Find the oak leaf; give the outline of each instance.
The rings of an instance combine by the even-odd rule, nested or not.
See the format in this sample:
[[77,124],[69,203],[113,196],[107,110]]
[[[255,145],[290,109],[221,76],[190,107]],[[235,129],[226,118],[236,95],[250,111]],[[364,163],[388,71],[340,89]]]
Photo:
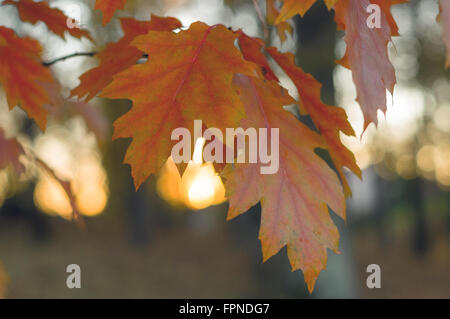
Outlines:
[[318,275],[326,266],[328,248],[338,253],[339,233],[329,214],[327,205],[341,217],[345,219],[345,199],[339,180],[333,171],[313,150],[324,147],[322,138],[299,121],[289,112],[283,109],[283,105],[292,104],[293,100],[277,83],[237,74],[234,79],[247,113],[251,115],[241,121],[241,127],[246,128],[250,127],[267,128],[279,128],[279,171],[271,175],[262,175],[260,171],[261,163],[236,164],[225,168],[223,174],[229,203],[228,220],[245,212],[254,205],[261,201],[261,223],[259,235],[261,241],[264,262],[286,245],[292,270],[302,269],[310,293],[312,292]]
[[41,48],[38,42],[28,37],[22,38],[17,37],[13,30],[0,26],[0,81],[6,94],[8,104],[10,109],[18,105],[27,112],[28,116],[33,119],[42,130],[45,130],[47,119],[48,111],[44,106],[50,104],[50,99],[44,84],[53,82],[53,77],[49,69],[43,66],[40,56],[41,52]]
[[[340,131],[346,135],[355,136],[354,131],[347,119],[346,113],[342,108],[326,105],[322,102],[320,96],[321,84],[311,75],[306,73],[299,67],[295,65],[294,59],[294,55],[290,53],[280,53],[275,47],[264,49],[278,64],[293,82],[297,89],[299,94],[299,111],[303,114],[309,114],[313,122],[323,137],[334,164],[341,178],[346,196],[351,196],[351,190],[349,186],[345,175],[343,171],[343,165],[354,172],[357,176],[361,177],[361,171],[357,164],[353,153],[344,146],[340,139]],[[247,36],[241,32],[239,39],[239,45],[246,59],[260,66],[266,79],[278,81],[277,77],[273,72],[266,57],[262,52],[264,45],[263,41],[257,38],[252,38]]]
[[[275,21],[275,24],[279,24],[296,15],[297,14],[303,16],[317,0],[283,0],[283,5],[279,14]],[[325,4],[327,5],[328,9],[331,9],[338,0],[325,0]]]
[[371,0],[369,1],[373,4],[379,5],[381,9],[385,16],[391,30],[391,35],[394,36],[399,36],[398,27],[391,13],[391,7],[394,5],[405,3],[409,1],[410,0]]
[[275,24],[276,18],[279,16],[280,12],[276,5],[276,0],[266,0],[266,13],[267,23],[270,25],[274,25],[280,38],[281,43],[283,43],[286,39],[286,33],[288,33],[292,35],[293,31],[293,27],[286,21],[281,22],[277,24]]
[[194,120],[201,119],[206,126],[224,130],[228,127],[236,127],[244,116],[244,108],[232,84],[232,78],[235,73],[251,75],[256,74],[256,66],[244,60],[234,43],[238,35],[221,25],[209,26],[198,21],[187,29],[178,33],[151,31],[144,35],[138,36],[131,44],[150,56],[146,63],[133,66],[115,76],[112,83],[105,88],[100,96],[115,99],[123,98],[132,100],[133,106],[130,111],[114,122],[115,130],[113,138],[133,138],[125,157],[125,162],[131,165],[135,186],[139,187],[149,175],[156,173],[163,165],[169,156],[174,142],[169,139],[174,128],[183,127],[192,130]]
[[299,67],[295,65],[294,59],[294,55],[290,53],[280,53],[274,47],[266,49],[270,55],[290,78],[298,90],[299,98],[299,108],[309,114],[314,124],[323,137],[329,152],[343,183],[345,194],[348,196],[352,194],[343,170],[344,165],[361,178],[361,171],[356,162],[354,154],[348,148],[342,144],[340,137],[340,131],[345,134],[353,137],[355,134],[353,129],[348,121],[345,111],[341,108],[324,104],[321,100],[320,96],[321,84],[311,75],[306,73]]
[[262,68],[262,75],[269,80],[274,80],[278,82],[278,78],[277,77],[271,68],[267,59],[261,50],[264,46],[264,41],[258,38],[253,38],[248,36],[240,30],[239,33],[239,46],[243,55],[245,59],[258,65]]
[[7,4],[16,6],[18,10],[20,18],[22,21],[34,24],[40,21],[44,22],[51,31],[64,39],[64,33],[67,31],[73,36],[80,39],[84,36],[92,41],[90,34],[86,30],[82,30],[76,27],[72,28],[68,27],[68,17],[60,10],[56,8],[51,8],[46,1],[36,2],[32,0],[20,0],[16,1],[10,0],[3,1],[3,5]]
[[136,36],[146,34],[149,30],[158,31],[169,31],[181,27],[181,22],[174,18],[163,18],[152,14],[150,21],[140,21],[130,18],[122,18],[120,19],[124,35],[118,42],[109,44],[98,55],[100,62],[99,66],[92,69],[80,76],[80,84],[70,92],[72,96],[77,96],[80,98],[84,98],[88,101],[94,97],[111,82],[114,75],[128,68],[136,63],[143,56],[143,52],[137,48],[129,44]]
[[105,25],[110,22],[114,14],[117,10],[122,10],[125,6],[127,0],[96,0],[95,7],[95,9],[99,9],[101,10],[103,14],[102,21],[103,25]]
[[336,13],[335,18],[340,26],[345,29],[345,40],[347,47],[345,55],[339,62],[344,66],[352,70],[353,80],[355,84],[357,92],[357,100],[361,107],[364,117],[364,130],[371,122],[377,124],[377,110],[386,111],[386,90],[393,94],[394,86],[396,82],[395,71],[393,66],[389,59],[388,54],[387,46],[391,39],[391,30],[385,14],[381,10],[381,27],[372,29],[368,27],[367,22],[368,15],[366,9],[370,4],[369,0],[339,0],[335,6]]

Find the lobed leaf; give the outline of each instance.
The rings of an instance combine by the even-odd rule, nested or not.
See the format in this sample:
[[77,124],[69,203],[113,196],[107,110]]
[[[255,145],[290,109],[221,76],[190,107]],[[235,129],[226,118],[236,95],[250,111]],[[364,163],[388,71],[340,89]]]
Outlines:
[[48,68],[43,66],[40,58],[41,48],[38,42],[28,37],[22,38],[17,37],[13,30],[0,26],[0,81],[5,91],[9,108],[11,109],[18,105],[27,112],[28,116],[33,119],[42,130],[45,130],[47,119],[48,111],[44,106],[51,103],[49,95],[45,87],[45,83],[52,83],[53,79],[52,75]]
[[372,121],[376,125],[378,121],[377,116],[377,110],[386,111],[386,90],[393,94],[394,86],[396,82],[395,71],[393,66],[389,59],[387,47],[388,43],[391,39],[391,30],[385,14],[382,11],[381,20],[381,27],[372,29],[367,26],[367,14],[366,9],[370,4],[369,0],[339,0],[335,7],[336,13],[335,18],[339,26],[345,28],[346,34],[344,39],[347,45],[347,49],[344,57],[339,62],[344,66],[352,70],[353,80],[355,84],[357,92],[357,100],[361,107],[364,117],[364,130]]
[[[301,16],[303,16],[317,0],[283,0],[283,5],[279,14],[275,21],[275,25],[281,23],[298,14]],[[338,0],[324,0],[326,5],[330,10]]]
[[51,31],[64,39],[64,33],[68,32],[73,36],[80,39],[84,36],[90,40],[93,41],[88,31],[77,28],[70,28],[67,22],[69,18],[60,10],[56,8],[51,8],[46,1],[36,2],[32,0],[4,0],[3,5],[7,4],[16,6],[18,10],[20,18],[22,21],[34,24],[40,21],[44,22]]
[[232,77],[236,72],[251,75],[256,74],[255,65],[244,60],[241,54],[234,45],[237,35],[221,25],[210,26],[197,21],[187,30],[180,31],[179,33],[151,31],[144,35],[138,36],[131,44],[149,55],[147,63],[133,66],[114,76],[113,82],[104,89],[101,96],[114,99],[123,98],[132,99],[133,108],[115,122],[114,138],[133,138],[125,157],[125,162],[131,165],[136,189],[146,180],[148,176],[157,172],[169,157],[174,142],[169,139],[174,128],[183,127],[192,130],[194,120],[201,119],[207,127],[216,127],[224,131],[228,127],[236,127],[244,116],[244,108],[232,84]]
[[143,56],[144,52],[135,47],[130,44],[136,36],[146,34],[149,30],[158,31],[169,31],[181,27],[181,22],[174,18],[166,18],[152,15],[150,21],[139,21],[132,18],[121,18],[120,20],[124,33],[123,38],[116,43],[111,43],[107,45],[103,51],[98,54],[100,62],[99,66],[92,69],[80,76],[80,84],[70,92],[72,96],[77,96],[80,98],[84,98],[88,101],[97,95],[104,88],[111,83],[114,75],[132,66]]
[[345,217],[345,198],[337,176],[325,162],[313,152],[316,148],[325,147],[321,137],[301,123],[289,112],[283,109],[283,105],[292,104],[294,100],[277,83],[237,74],[234,78],[234,83],[238,89],[247,114],[252,115],[241,121],[242,128],[254,127],[271,129],[279,127],[279,148],[280,156],[278,173],[263,176],[260,172],[261,163],[236,164],[225,168],[223,175],[226,180],[225,187],[230,204],[228,214],[229,219],[238,216],[260,201],[262,209],[259,237],[261,241],[264,261],[274,255],[283,247],[287,245],[289,259],[293,270],[301,269],[310,292],[312,292],[318,275],[326,266],[328,248],[338,253],[338,231],[330,217],[327,205],[343,218]]
[[276,4],[276,0],[266,0],[266,11],[267,23],[270,25],[274,25],[280,38],[282,44],[286,39],[286,33],[293,34],[293,27],[286,21],[281,22],[277,24],[275,24],[275,22],[281,11],[277,8]]
[[323,137],[325,143],[342,181],[346,196],[351,196],[351,190],[349,186],[343,170],[344,166],[348,168],[354,173],[361,178],[361,171],[356,162],[354,154],[340,141],[340,132],[354,137],[355,133],[348,120],[345,111],[341,108],[324,104],[321,100],[320,96],[321,84],[311,75],[306,73],[299,67],[295,65],[293,53],[280,53],[274,47],[266,49],[271,57],[276,61],[286,74],[290,77],[297,89],[299,94],[299,102],[298,106],[302,113],[308,113],[317,128]]
[[99,9],[102,11],[103,15],[102,21],[103,25],[105,25],[110,22],[114,14],[117,10],[122,10],[125,6],[127,0],[96,0],[95,7],[95,9]]

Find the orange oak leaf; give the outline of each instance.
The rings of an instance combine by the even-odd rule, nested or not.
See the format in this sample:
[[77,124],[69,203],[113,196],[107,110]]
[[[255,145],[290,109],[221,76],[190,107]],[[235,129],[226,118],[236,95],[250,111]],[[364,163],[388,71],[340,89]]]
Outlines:
[[110,21],[114,14],[117,10],[122,10],[125,6],[127,0],[96,0],[95,7],[95,9],[100,9],[103,13],[102,23],[105,25],[110,22]]
[[354,136],[355,134],[353,129],[348,121],[345,111],[341,108],[327,105],[322,102],[320,96],[321,84],[311,75],[306,73],[294,63],[294,55],[290,53],[280,53],[273,47],[266,50],[291,79],[297,88],[299,96],[299,108],[304,109],[310,115],[313,122],[323,137],[330,154],[343,183],[345,193],[347,196],[351,195],[351,191],[342,168],[344,166],[348,167],[351,171],[361,178],[361,171],[356,162],[354,154],[342,144],[340,137],[340,131],[347,135]]
[[[275,24],[279,24],[296,15],[297,14],[303,16],[317,0],[283,0],[283,5],[280,12],[275,21]],[[324,0],[326,5],[330,10],[338,0]]]
[[80,99],[86,97],[87,101],[94,97],[111,82],[114,75],[128,68],[136,63],[143,56],[143,52],[137,48],[129,44],[136,36],[146,34],[149,30],[158,31],[169,31],[181,27],[181,22],[174,18],[163,18],[152,14],[150,21],[140,21],[130,18],[122,18],[120,19],[124,34],[123,38],[117,42],[108,44],[103,51],[98,54],[100,65],[88,71],[80,76],[80,84],[71,91],[71,96],[78,96]]
[[[347,135],[354,136],[354,131],[347,119],[345,111],[341,108],[325,105],[321,100],[320,96],[321,84],[310,75],[305,73],[302,69],[296,66],[294,60],[294,55],[290,53],[279,53],[276,48],[267,48],[266,50],[270,56],[274,59],[285,73],[290,77],[297,89],[300,97],[299,102],[299,108],[301,113],[308,113],[319,131],[322,135],[338,172],[341,178],[345,193],[348,197],[352,194],[342,167],[346,166],[358,176],[361,178],[361,171],[357,164],[353,153],[344,146],[340,139],[340,131]],[[266,79],[278,81],[276,76],[271,69],[268,61],[265,56],[261,51],[264,47],[263,41],[257,38],[251,38],[247,36],[240,30],[239,45],[243,53],[244,58],[261,66]]]
[[439,5],[440,3],[440,13],[438,19],[441,23],[443,28],[443,39],[446,47],[447,53],[446,64],[446,68],[450,67],[450,1],[446,0],[440,0]]
[[243,55],[245,59],[258,65],[262,67],[262,72],[267,79],[272,80],[278,81],[278,79],[270,67],[269,63],[267,59],[262,52],[262,48],[264,47],[264,41],[258,38],[252,38],[248,36],[241,31],[238,31],[239,35],[239,46]]
[[294,33],[293,32],[293,27],[286,21],[280,22],[279,24],[275,24],[276,19],[279,15],[280,11],[277,7],[276,4],[276,0],[266,0],[266,12],[267,23],[270,25],[275,25],[275,27],[282,44],[286,39],[286,32],[290,34]]
[[21,38],[17,37],[13,30],[0,26],[0,82],[6,94],[8,104],[10,109],[18,105],[27,112],[28,116],[33,119],[42,130],[45,130],[47,119],[48,111],[44,106],[50,103],[50,99],[44,83],[51,83],[53,79],[52,75],[48,68],[43,66],[40,58],[41,48],[38,42],[30,38]]
[[132,100],[133,108],[114,123],[115,129],[114,138],[133,138],[125,157],[125,162],[131,165],[136,189],[145,181],[148,176],[157,172],[169,157],[174,141],[171,141],[171,135],[174,128],[183,127],[192,130],[194,120],[200,119],[209,127],[216,127],[224,131],[228,127],[236,127],[244,116],[244,108],[232,84],[232,77],[236,72],[251,75],[256,74],[256,66],[244,59],[234,43],[238,35],[221,25],[210,26],[198,21],[180,33],[151,31],[138,37],[130,43],[149,56],[147,63],[133,66],[115,76],[112,83],[105,88],[100,96],[114,99],[125,98]]
[[235,218],[260,201],[262,209],[259,236],[262,246],[263,258],[264,262],[286,245],[292,270],[302,269],[310,293],[314,288],[315,282],[320,272],[326,267],[328,248],[338,253],[339,233],[329,214],[327,205],[341,217],[345,219],[345,198],[338,177],[328,165],[315,154],[314,149],[324,147],[322,138],[299,121],[289,112],[283,109],[283,105],[292,104],[293,100],[275,81],[266,81],[238,74],[234,79],[247,113],[252,115],[241,121],[241,127],[246,128],[250,127],[267,128],[270,133],[270,128],[279,128],[279,170],[274,174],[262,175],[260,171],[261,163],[249,164],[238,164],[226,167],[223,173],[229,203],[228,219]]
[[367,22],[368,14],[366,10],[370,4],[369,0],[339,0],[335,5],[337,23],[343,26],[346,33],[344,38],[347,48],[344,58],[338,62],[352,70],[353,80],[355,84],[357,92],[357,100],[361,107],[364,117],[364,130],[372,121],[377,126],[377,110],[386,111],[386,90],[390,91],[393,95],[394,86],[396,82],[395,71],[393,66],[389,59],[387,47],[388,43],[391,39],[391,30],[384,13],[381,14],[381,27],[372,29],[368,27]]
[[16,6],[18,10],[20,18],[22,21],[34,24],[40,21],[44,22],[50,30],[59,36],[64,39],[64,33],[67,31],[73,36],[80,39],[84,36],[92,41],[90,34],[86,30],[82,30],[76,27],[70,28],[68,24],[68,17],[60,10],[56,8],[51,8],[46,1],[36,2],[32,0],[20,0],[16,1],[12,0],[3,0],[3,5],[7,4]]
[[17,174],[23,173],[25,169],[23,165],[19,160],[20,156],[24,154],[24,150],[20,144],[16,139],[7,139],[4,134],[4,132],[0,127],[0,170],[5,168],[10,164],[14,169]]

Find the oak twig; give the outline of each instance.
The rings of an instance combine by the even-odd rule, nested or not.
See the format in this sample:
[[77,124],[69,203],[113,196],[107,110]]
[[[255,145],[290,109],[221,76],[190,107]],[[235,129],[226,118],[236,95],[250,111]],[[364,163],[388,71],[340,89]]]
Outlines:
[[78,52],[66,56],[60,57],[50,61],[46,62],[42,62],[42,65],[48,67],[58,62],[63,61],[70,58],[83,56],[87,56],[92,57],[96,55],[98,53],[96,52]]

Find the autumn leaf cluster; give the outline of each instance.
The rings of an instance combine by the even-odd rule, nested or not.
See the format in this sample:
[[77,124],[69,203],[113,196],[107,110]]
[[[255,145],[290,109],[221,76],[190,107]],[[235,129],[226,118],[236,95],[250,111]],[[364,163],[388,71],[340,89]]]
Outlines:
[[[268,47],[262,39],[250,37],[241,30],[233,30],[223,25],[208,25],[198,21],[187,27],[175,18],[152,15],[146,22],[130,18],[120,18],[124,36],[117,42],[109,43],[96,55],[100,64],[80,76],[80,84],[71,91],[71,99],[88,101],[95,97],[132,100],[132,108],[114,122],[114,138],[132,138],[123,162],[130,164],[136,188],[140,187],[150,175],[157,174],[170,155],[174,144],[170,133],[179,126],[192,130],[194,120],[201,119],[206,126],[222,129],[240,127],[279,128],[280,170],[274,175],[260,175],[260,162],[217,167],[225,185],[229,205],[228,218],[234,218],[260,202],[262,210],[259,236],[265,261],[285,246],[293,270],[301,269],[311,292],[320,271],[326,267],[328,248],[338,253],[339,234],[328,209],[345,219],[345,199],[352,194],[345,175],[345,167],[360,177],[361,172],[351,151],[342,144],[340,134],[355,135],[343,108],[323,103],[321,99],[321,84],[295,64],[294,54],[280,52],[276,47]],[[388,54],[388,45],[394,36],[399,36],[398,28],[391,12],[391,6],[408,0],[325,0],[328,10],[334,10],[337,28],[345,32],[346,53],[337,63],[351,70],[366,128],[371,123],[377,124],[377,110],[386,111],[387,91],[393,93],[396,82],[395,71]],[[42,48],[38,41],[29,37],[19,37],[12,28],[0,27],[0,84],[5,92],[10,110],[18,105],[34,120],[41,130],[45,130],[48,117],[58,106],[53,95],[58,85],[49,67],[41,60]],[[42,20],[50,31],[64,39],[66,35],[95,41],[85,29],[69,28],[64,13],[45,2],[4,0],[2,5],[16,6],[21,21],[34,24]],[[317,0],[267,0],[265,21],[276,28],[282,42],[293,29],[290,19],[296,15],[304,15]],[[26,153],[16,140],[6,138],[0,130],[0,169],[11,164],[19,174],[24,169],[18,158]],[[125,8],[126,0],[96,0],[95,8],[102,11],[102,24],[108,24],[116,12]],[[450,0],[441,0],[439,21],[442,25],[445,45],[450,52]],[[367,24],[367,7],[375,3],[381,10],[381,28],[369,28]],[[279,70],[291,79],[298,91],[298,100],[293,99],[278,81]],[[301,114],[309,116],[315,128],[305,125],[283,106],[295,104]],[[319,148],[327,151],[333,163],[328,163],[315,152]],[[447,52],[447,68],[450,63],[450,53]],[[71,187],[65,186],[69,195]]]

